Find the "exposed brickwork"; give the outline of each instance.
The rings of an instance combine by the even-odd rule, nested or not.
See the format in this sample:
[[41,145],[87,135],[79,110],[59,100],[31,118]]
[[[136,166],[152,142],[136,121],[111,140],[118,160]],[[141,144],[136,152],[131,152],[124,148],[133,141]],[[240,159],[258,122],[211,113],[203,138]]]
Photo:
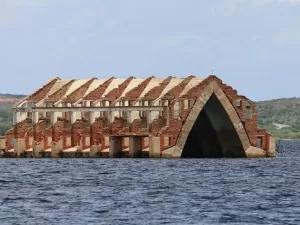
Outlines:
[[[81,133],[82,145],[82,149],[86,149],[90,147],[91,145],[91,139],[90,141],[91,137],[90,139],[91,133],[91,127],[89,126],[87,127],[86,125],[83,129],[83,132]],[[87,145],[86,143],[86,139],[89,139],[89,143]]]
[[58,120],[53,126],[52,130],[52,134],[53,140],[54,142],[58,142],[63,136],[63,133],[65,122],[61,120]]
[[214,77],[213,76],[209,76],[209,77],[205,79],[201,82],[192,88],[183,96],[182,95],[180,99],[197,99],[200,95],[205,87],[211,83],[214,79]]
[[152,76],[148,78],[143,81],[136,87],[132,89],[126,93],[125,97],[122,98],[130,101],[132,101],[137,100],[138,96],[139,98],[140,96],[144,90],[148,85],[153,78],[154,78],[156,77]]
[[75,80],[72,80],[70,81],[61,88],[49,96],[48,96],[47,100],[56,102],[57,101],[61,100],[67,92],[68,90],[71,86]]
[[109,145],[107,145],[105,146],[104,136],[109,136],[110,134],[108,126],[108,122],[107,119],[103,118],[99,118],[92,124],[91,128],[91,132],[90,134],[91,140],[90,138],[91,144],[92,145],[97,145],[101,144],[103,148],[105,147],[109,147]]
[[120,130],[118,132],[119,135],[123,134],[124,135],[130,134],[130,127],[126,124],[125,123],[125,127],[124,127]]
[[102,134],[101,130],[102,132],[103,124],[98,120],[97,122],[97,120],[92,124],[91,128],[90,139],[91,145],[98,145],[102,143],[103,143],[102,138],[101,140]]
[[164,128],[160,131],[160,135],[162,139],[165,137],[169,137],[170,139],[169,145],[168,146],[164,146],[164,143],[161,143],[161,148],[162,150],[175,145],[177,138],[181,130],[183,123],[183,121],[181,120],[175,119],[170,121],[169,126],[168,126]]
[[269,143],[271,135],[264,129],[257,129],[256,132],[255,137],[256,135],[256,138],[260,136],[262,137],[262,147],[263,149],[267,149],[269,150],[270,148]]
[[24,138],[28,130],[28,129],[32,128],[32,120],[29,118],[28,118],[23,121],[15,125],[14,130],[14,137],[17,138]]
[[111,134],[118,134],[120,130],[121,130],[125,127],[127,126],[127,121],[122,118],[120,118],[116,117],[111,125]]
[[164,80],[157,86],[153,88],[147,93],[145,95],[143,99],[146,100],[154,100],[158,98],[166,87],[170,82],[171,81],[173,77],[171,76],[170,76]]
[[62,138],[63,140],[63,150],[66,149],[71,148],[72,146],[72,132],[70,128],[64,128],[62,132],[63,134]]
[[80,141],[83,134],[84,124],[84,122],[82,121],[77,121],[72,125],[71,132],[71,145],[74,146],[80,145]]
[[105,92],[107,88],[113,80],[114,79],[116,78],[112,77],[110,78],[100,85],[99,86],[84,97],[84,100],[90,100],[94,101],[100,99]]
[[163,96],[162,99],[171,100],[173,100],[177,98],[182,92],[188,83],[194,78],[196,77],[192,75],[190,75],[190,76],[184,79],[181,83],[174,87]]
[[47,149],[51,147],[52,143],[53,125],[52,127],[52,125],[48,125],[50,126],[46,128],[44,132],[44,149]]
[[111,101],[115,101],[116,100],[119,98],[130,83],[134,77],[129,77],[129,78],[125,80],[122,84],[120,84],[118,88],[115,88],[108,93],[107,93],[103,99]]
[[130,131],[133,133],[141,133],[146,132],[146,133],[148,132],[147,125],[147,120],[146,118],[142,118],[140,119],[136,119],[131,123],[130,127]]
[[[250,141],[253,146],[256,146],[257,136],[264,135],[262,145],[262,149],[268,150],[269,137],[270,135],[263,129],[257,128],[257,110],[255,104],[244,96],[238,94],[237,90],[235,90],[230,86],[223,84],[222,80],[213,75],[211,75],[200,83],[191,89],[183,96],[179,99],[185,100],[183,99],[191,99],[195,100],[201,93],[203,89],[213,81],[216,81],[228,98],[235,109],[238,115],[241,120],[246,131]],[[251,112],[252,116],[247,120],[245,116],[246,112],[246,105],[250,105]],[[189,112],[184,112],[182,115],[182,119],[185,120]],[[237,106],[237,101],[241,101],[239,106]]]
[[150,133],[157,134],[158,134],[159,131],[166,126],[166,119],[162,118],[157,118],[159,119],[156,119],[151,123],[150,128]]
[[[199,79],[199,83],[187,91],[185,95],[180,96],[194,76],[190,76],[182,80],[179,84],[175,83],[169,91],[160,99],[158,99],[172,80],[171,76],[165,79],[158,85],[152,88],[141,98],[140,96],[150,83],[154,77],[150,77],[141,82],[138,86],[126,93],[125,97],[119,99],[135,77],[130,77],[121,83],[118,88],[114,88],[104,96],[103,95],[115,77],[110,78],[88,94],[84,99],[92,101],[100,100],[105,100],[116,102],[116,100],[143,101],[149,100],[156,104],[159,102],[164,104],[165,107],[162,113],[151,113],[149,114],[144,112],[139,115],[138,110],[132,114],[132,123],[121,117],[114,117],[111,123],[109,121],[109,112],[102,113],[103,116],[95,119],[95,121],[89,121],[89,112],[82,112],[82,117],[73,124],[70,123],[70,112],[64,112],[55,124],[50,124],[50,115],[46,114],[46,118],[40,117],[37,124],[33,125],[30,117],[16,124],[13,129],[9,130],[6,135],[6,141],[7,149],[11,149],[15,146],[9,144],[13,138],[22,139],[20,145],[24,145],[24,140],[26,149],[31,148],[31,141],[33,137],[36,143],[44,141],[44,149],[48,149],[53,145],[62,149],[66,149],[72,147],[79,147],[81,150],[99,146],[103,149],[109,148],[109,137],[113,135],[119,135],[123,136],[122,145],[123,150],[128,148],[128,138],[130,135],[153,136],[160,142],[160,152],[176,146],[178,137],[187,119],[192,117],[190,115],[198,116],[198,110],[195,114],[196,107],[200,110],[199,102],[203,101],[203,108],[205,100],[199,98],[204,92],[208,97],[214,92],[224,107],[230,105],[231,111],[227,113],[235,117],[230,117],[235,124],[242,122],[244,135],[240,135],[241,140],[246,140],[249,145],[256,146],[258,140],[261,141],[261,148],[267,150],[270,148],[270,135],[263,129],[257,128],[257,109],[255,104],[244,96],[238,94],[238,92],[230,86],[223,83],[220,79],[212,75],[203,80]],[[60,89],[50,96],[45,100],[54,101],[65,100],[74,102],[83,97],[86,92],[92,83],[97,78],[92,78],[63,99],[74,80],[70,81]],[[46,96],[55,82],[51,81],[32,95],[31,99],[35,101],[40,101]],[[147,136],[141,138],[142,149],[149,147],[149,141]],[[223,92],[228,97],[224,98]],[[226,104],[223,102],[226,98]],[[147,118],[150,114],[151,118]]]
[[95,80],[97,80],[97,78],[93,78],[91,79],[84,84],[82,85],[70,94],[64,98],[66,99],[64,100],[74,101],[74,102],[78,100],[85,94],[89,87],[93,82]]
[[56,77],[48,82],[31,94],[32,95],[27,96],[16,103],[14,106],[15,107],[24,101],[27,100],[36,102],[39,101],[44,98],[49,91],[50,91],[53,86],[60,78]]
[[[192,107],[195,102],[195,100],[188,100],[189,102],[188,101],[189,106],[186,108],[184,108],[184,105],[181,109],[180,116],[182,119],[183,120],[185,120],[186,119],[188,115],[191,110]],[[180,103],[183,104],[185,103]]]
[[58,80],[60,80],[60,78],[56,78],[52,80],[48,83],[43,86],[31,95],[30,95],[28,100],[32,101],[37,102],[45,98],[47,94]]
[[45,120],[40,120],[37,124],[33,126],[33,134],[34,140],[39,142],[43,140],[44,138],[44,131],[48,128],[47,123],[49,121]]
[[7,131],[6,136],[6,142],[7,148],[8,150],[14,148],[13,143],[11,143],[13,139],[24,138],[26,138],[27,132],[30,130],[28,129],[32,129],[32,120],[29,118],[26,119],[18,123],[11,129]]
[[[258,128],[257,109],[256,105],[250,100],[244,96],[238,94],[237,90],[233,89],[232,87],[225,84],[223,84],[221,80],[215,77],[212,79],[216,80],[234,107],[241,120],[249,138],[250,142],[253,146],[256,146],[258,136],[262,137],[262,148],[266,150],[270,149],[269,148],[269,140],[270,134],[267,133],[265,129],[262,129]],[[248,106],[251,114],[250,118],[246,118],[246,111]]]

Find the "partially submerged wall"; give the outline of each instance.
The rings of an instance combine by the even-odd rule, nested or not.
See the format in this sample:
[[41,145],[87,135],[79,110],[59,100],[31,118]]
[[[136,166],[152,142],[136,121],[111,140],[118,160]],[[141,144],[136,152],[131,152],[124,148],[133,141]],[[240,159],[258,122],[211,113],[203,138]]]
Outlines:
[[[130,146],[137,146],[144,152],[148,152],[150,157],[183,157],[183,151],[187,144],[190,132],[194,133],[190,140],[202,139],[201,149],[209,155],[208,146],[222,150],[222,156],[233,155],[227,152],[238,152],[233,148],[242,148],[238,155],[249,157],[275,156],[274,143],[271,136],[263,129],[257,128],[257,109],[255,104],[244,96],[239,95],[236,90],[225,84],[216,76],[212,75],[205,79],[200,79],[192,76],[182,79],[169,77],[161,81],[153,77],[143,80],[136,80],[132,77],[114,83],[114,77],[103,82],[88,93],[90,86],[98,79],[94,78],[82,83],[80,87],[73,87],[76,82],[72,80],[64,83],[66,84],[51,94],[44,105],[49,105],[37,119],[35,114],[27,114],[33,118],[28,118],[16,124],[6,135],[6,150],[12,150],[19,155],[32,148],[36,155],[44,151],[53,151],[52,157],[58,157],[60,152],[69,150],[89,152],[94,156],[112,150],[109,141],[111,136],[121,136],[121,150],[127,152],[131,143],[139,143]],[[193,130],[198,128],[193,128],[203,109],[205,111],[202,123],[207,125],[202,127],[199,131],[200,137]],[[164,107],[162,111],[145,111],[150,106]],[[116,111],[101,111],[101,107],[115,107]],[[123,111],[121,110],[132,106],[141,108],[134,111]],[[78,105],[86,107],[87,111],[75,112]],[[89,112],[89,107],[99,107],[100,112]],[[52,84],[46,90],[37,92],[47,96]],[[54,109],[51,105],[57,105],[57,112],[47,112],[47,109]],[[59,112],[60,107],[70,107],[70,111]],[[130,142],[132,136],[138,136],[139,141]],[[215,102],[207,105],[213,95],[216,98]],[[35,97],[39,101],[44,101],[37,93]],[[186,154],[187,157],[200,157],[192,154]],[[221,106],[218,110],[214,109],[218,102]],[[215,151],[213,155],[221,155]],[[68,91],[72,86],[73,92]],[[219,143],[214,147],[213,143]],[[111,84],[115,85],[108,89]]]

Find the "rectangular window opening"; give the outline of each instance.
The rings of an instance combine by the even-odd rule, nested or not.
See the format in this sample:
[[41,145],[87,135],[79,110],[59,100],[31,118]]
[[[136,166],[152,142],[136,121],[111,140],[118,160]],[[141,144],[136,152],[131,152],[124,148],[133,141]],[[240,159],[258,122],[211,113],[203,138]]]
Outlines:
[[252,119],[252,110],[251,106],[246,106],[246,116],[245,114],[246,119]]
[[257,137],[257,141],[256,145],[258,148],[262,148],[262,143],[263,137],[261,136],[259,137]]
[[235,102],[235,106],[238,107],[242,106],[241,105],[241,100],[239,99],[238,98]]
[[190,106],[190,101],[188,100],[184,100],[184,110],[188,110]]
[[10,146],[14,146],[15,144],[15,140],[16,139],[12,138],[10,140]]

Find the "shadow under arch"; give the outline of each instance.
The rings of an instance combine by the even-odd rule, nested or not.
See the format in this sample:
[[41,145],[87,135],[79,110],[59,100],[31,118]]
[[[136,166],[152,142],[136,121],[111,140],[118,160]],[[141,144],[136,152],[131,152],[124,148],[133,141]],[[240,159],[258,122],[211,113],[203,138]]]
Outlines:
[[219,100],[214,93],[213,93],[208,100],[199,114],[191,130],[190,131],[181,154],[181,158],[214,158],[229,157],[233,158],[238,157],[247,157],[238,134],[231,120],[223,106]]

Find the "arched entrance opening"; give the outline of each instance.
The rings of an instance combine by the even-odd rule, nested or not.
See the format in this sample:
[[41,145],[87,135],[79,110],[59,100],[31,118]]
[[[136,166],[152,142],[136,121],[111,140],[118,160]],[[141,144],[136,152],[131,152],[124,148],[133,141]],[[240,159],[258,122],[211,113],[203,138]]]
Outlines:
[[211,96],[199,114],[188,136],[183,149],[181,156],[183,158],[211,158],[234,157],[246,157],[245,151],[243,150],[243,146],[237,133],[227,113],[215,94],[212,94]]

